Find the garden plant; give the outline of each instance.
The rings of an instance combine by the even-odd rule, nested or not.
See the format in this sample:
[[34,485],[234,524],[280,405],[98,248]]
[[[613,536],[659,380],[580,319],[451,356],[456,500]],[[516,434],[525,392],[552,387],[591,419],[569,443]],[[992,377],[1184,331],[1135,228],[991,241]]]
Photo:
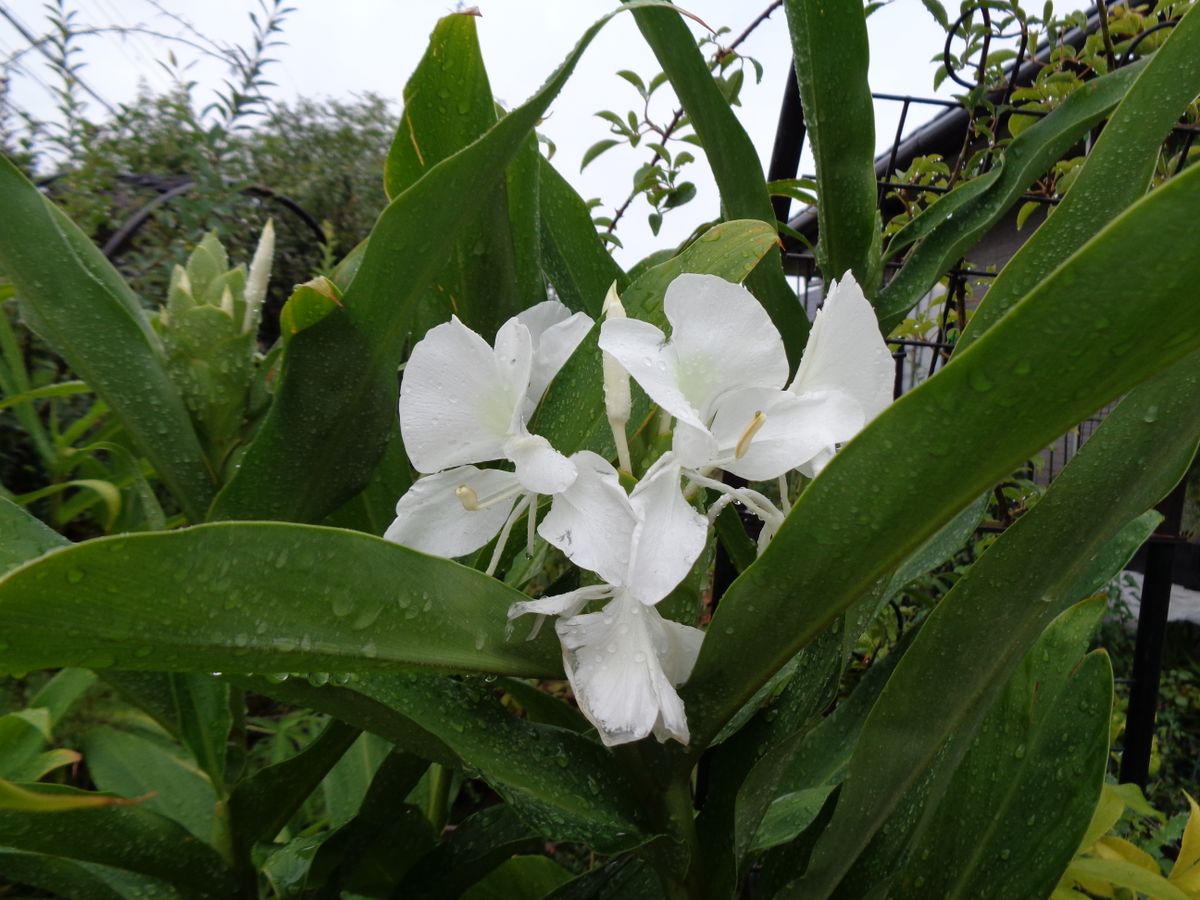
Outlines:
[[[0,160],[0,289],[76,378],[32,385],[8,321],[0,335],[5,397],[60,480],[45,492],[0,500],[0,674],[41,679],[28,708],[0,717],[0,876],[65,897],[486,897],[523,898],[1200,897],[1200,810],[1195,806],[1168,858],[1159,860],[1111,831],[1141,795],[1106,781],[1113,699],[1112,665],[1091,643],[1105,609],[1104,589],[1160,521],[1154,507],[1189,471],[1200,436],[1200,165],[1160,172],[1164,140],[1200,95],[1200,12],[1178,3],[1172,28],[1128,64],[1095,74],[1005,136],[1003,156],[887,231],[879,220],[865,11],[860,1],[784,0],[813,156],[824,305],[811,324],[784,274],[769,189],[753,146],[732,111],[727,69],[711,70],[681,10],[661,0],[629,0],[598,21],[528,101],[505,111],[493,99],[470,11],[443,17],[404,92],[405,108],[382,173],[388,203],[363,243],[289,294],[273,344],[258,341],[276,241],[271,223],[234,260],[214,233],[185,250],[157,297],[139,297],[83,232],[8,160]],[[722,216],[684,244],[622,271],[584,202],[542,152],[536,129],[597,32],[616,16],[632,16],[676,95],[720,190]],[[893,403],[889,336],[978,238],[1020,204],[1029,187],[1081,140],[1095,143],[1060,185],[1062,200],[993,281],[941,371]],[[1120,403],[1036,504],[993,540],[919,625],[867,668],[851,666],[852,649],[903,588],[954,556],[976,529],[995,486],[1084,416]],[[81,749],[90,784],[65,783],[80,754],[54,740],[69,709],[100,684],[132,706],[124,728],[93,728]],[[100,499],[110,534],[72,542],[26,509],[53,495],[61,522]],[[79,449],[44,404],[92,396],[104,431]],[[296,714],[297,751],[264,759],[262,704]],[[645,181],[656,217],[689,199],[671,154]],[[111,481],[88,475],[98,453],[115,465]]]

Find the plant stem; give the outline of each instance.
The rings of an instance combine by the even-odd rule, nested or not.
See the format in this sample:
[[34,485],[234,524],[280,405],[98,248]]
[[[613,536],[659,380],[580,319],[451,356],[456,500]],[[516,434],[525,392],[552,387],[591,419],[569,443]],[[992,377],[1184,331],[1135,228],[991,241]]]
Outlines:
[[671,836],[686,847],[689,862],[687,873],[681,877],[675,872],[661,866],[658,871],[665,897],[669,900],[693,900],[702,896],[700,872],[701,868],[700,848],[696,827],[691,785],[690,768],[678,768],[668,783],[663,794],[663,805],[668,817],[667,825]]
[[444,766],[434,763],[430,765],[429,776],[429,795],[426,815],[436,833],[440,834],[445,827],[448,816],[449,794],[451,786],[452,772]]

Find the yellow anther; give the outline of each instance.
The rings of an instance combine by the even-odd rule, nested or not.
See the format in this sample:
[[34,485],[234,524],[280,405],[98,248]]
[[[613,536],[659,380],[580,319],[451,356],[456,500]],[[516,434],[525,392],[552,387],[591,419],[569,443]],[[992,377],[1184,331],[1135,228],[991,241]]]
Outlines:
[[736,445],[735,452],[735,458],[739,459],[743,458],[750,446],[751,441],[766,422],[766,417],[762,411],[756,411],[754,416],[741,435]]
[[455,490],[455,494],[465,510],[470,511],[478,511],[480,507],[477,493],[473,488],[466,484],[461,484]]

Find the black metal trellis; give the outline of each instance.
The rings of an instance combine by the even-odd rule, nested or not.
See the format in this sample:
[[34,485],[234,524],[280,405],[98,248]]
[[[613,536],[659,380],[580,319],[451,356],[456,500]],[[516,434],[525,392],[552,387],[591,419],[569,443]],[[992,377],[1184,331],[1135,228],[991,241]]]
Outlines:
[[[1146,563],[1120,769],[1120,781],[1146,785],[1153,737],[1176,547],[1185,539],[1180,535],[1184,489],[1182,484],[1160,505],[1165,521],[1146,544]],[[890,217],[889,196],[898,191],[945,193],[952,189],[963,160],[971,151],[974,110],[965,109],[960,102],[879,92],[871,95],[876,102],[900,103],[898,125],[889,149],[876,159],[878,203],[885,222]],[[935,339],[888,339],[896,361],[895,396],[915,386],[948,360],[955,344],[948,327],[950,306],[954,305],[959,326],[965,321],[967,288],[970,280],[985,281],[995,277],[995,271],[970,265],[964,257],[951,270]],[[1002,85],[982,94],[998,108],[997,116],[1013,114],[1010,100],[1015,87],[1030,83],[1047,58],[1048,49],[1029,57],[1027,32],[1022,24],[1018,34],[985,36],[975,83],[964,80],[956,70],[951,53],[954,36],[976,12],[990,29],[990,12],[983,2],[964,11],[949,32],[943,55],[949,77],[971,92],[983,87],[984,64],[992,37],[1020,38],[1018,48]],[[787,80],[768,176],[772,180],[796,177],[806,132],[794,68]],[[822,279],[812,252],[795,238],[785,238],[785,268],[796,277],[796,291],[811,318],[823,298]],[[899,162],[936,153],[957,164],[949,188],[899,181],[895,176]],[[1109,408],[1105,408],[1075,427],[1046,450],[1044,480],[1049,482],[1099,425]],[[817,235],[816,210],[806,209],[790,221],[787,216],[790,200],[786,196],[773,198],[777,217],[815,246]],[[904,132],[912,105],[942,106],[943,113],[905,138]],[[1181,154],[1175,173],[1182,170],[1200,127],[1180,124],[1171,134],[1181,138]],[[1098,11],[1092,9],[1086,29],[1072,29],[1063,40],[1078,49],[1099,23]],[[1167,19],[1135,37],[1117,64],[1126,65],[1145,36],[1176,24]],[[1050,207],[1059,202],[1059,197],[1029,192],[1022,199]],[[993,154],[989,146],[982,162],[985,170],[991,166]],[[1020,115],[1046,115],[1043,111],[1020,109]]]

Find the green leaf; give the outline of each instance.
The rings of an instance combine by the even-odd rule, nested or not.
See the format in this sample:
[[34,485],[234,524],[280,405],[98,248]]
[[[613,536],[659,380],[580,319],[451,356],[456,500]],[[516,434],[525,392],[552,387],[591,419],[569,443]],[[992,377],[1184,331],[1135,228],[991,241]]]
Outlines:
[[308,880],[309,888],[320,884],[328,894],[339,888],[366,893],[391,892],[410,867],[437,852],[435,833],[421,811],[411,804],[404,804],[397,810],[397,801],[409,795],[428,767],[428,763],[409,754],[391,753],[380,764],[353,818],[340,827],[323,842],[313,858]]
[[0,781],[0,844],[9,848],[111,866],[159,878],[175,886],[183,897],[222,899],[237,895],[233,878],[215,850],[201,842],[171,820],[117,798],[50,785],[28,785],[20,793],[35,800],[37,808],[59,808],[64,810],[52,813],[13,810],[6,802],[16,788]]
[[261,769],[239,783],[229,798],[228,804],[236,853],[246,853],[255,842],[273,840],[360,734],[357,729],[334,720],[330,722],[318,737],[298,754],[280,763]]
[[[1093,589],[1100,570],[1118,568],[1146,534],[1146,519],[1137,519],[1179,480],[1193,455],[1200,430],[1200,396],[1190,388],[1200,370],[1200,359],[1194,354],[1128,395],[1072,460],[1035,507],[1019,519],[983,555],[930,615],[872,711],[850,765],[850,774],[832,822],[817,849],[806,890],[824,897],[854,865],[856,858],[904,797],[936,765],[951,766],[942,755],[949,736],[963,736],[950,748],[961,753],[1007,678],[1055,614]],[[1069,551],[1063,548],[1059,536],[1068,531],[1077,536]],[[938,703],[928,703],[929,684],[938,684]],[[1160,425],[1157,410],[1171,416]]]
[[[704,149],[721,195],[723,215],[726,219],[754,219],[773,225],[775,219],[757,151],[714,80],[706,62],[678,10],[641,9],[635,13],[636,23],[671,83]],[[780,255],[771,251],[746,279],[746,287],[760,300],[780,332],[793,365],[798,363],[810,327],[806,316],[783,272]]]
[[974,502],[964,509],[904,561],[892,575],[882,596],[884,602],[912,581],[942,564],[963,547],[974,533],[987,511],[990,494],[985,492]]
[[560,300],[572,310],[586,312],[594,318],[600,315],[604,297],[610,285],[622,278],[622,273],[598,237],[587,206],[571,186],[544,157],[539,163],[539,218],[543,267]]
[[103,678],[154,719],[158,724],[190,750],[195,760],[208,776],[213,785],[223,792],[226,778],[227,741],[232,724],[228,686],[208,673],[183,673],[109,670],[103,672]]
[[1103,650],[1082,656],[1106,606],[1104,597],[1073,606],[1056,619],[1027,654],[984,721],[979,737],[958,767],[920,840],[914,846],[909,863],[892,887],[896,898],[995,898],[1048,896],[1073,856],[1091,818],[1103,782],[1109,742],[1109,721],[1112,705],[1112,669]]
[[51,740],[54,727],[97,679],[93,673],[80,669],[64,669],[58,673],[30,700],[28,708],[0,717],[0,777],[6,780],[35,782],[54,769],[77,762],[80,755],[70,750],[42,751]]
[[636,855],[628,854],[607,861],[563,885],[543,898],[543,900],[658,900],[664,896],[659,880],[650,866]]
[[550,839],[582,842],[600,852],[611,853],[639,846],[654,834],[646,820],[646,806],[625,768],[619,765],[610,752],[593,741],[568,730],[536,724],[515,717],[496,700],[489,684],[454,680],[433,676],[363,675],[354,684],[354,689],[406,716],[444,741],[466,765],[477,771],[529,823]]
[[587,165],[603,153],[613,147],[624,142],[616,139],[603,139],[590,146],[584,154],[580,166],[581,173],[585,169]]
[[228,676],[230,681],[256,693],[293,705],[328,714],[342,721],[381,737],[394,744],[397,749],[446,766],[458,763],[457,757],[447,745],[412,720],[386,705],[348,688],[328,683],[320,685],[299,677]]
[[982,189],[970,188],[970,198],[965,203],[952,192],[929,208],[912,226],[944,204],[953,208],[953,215],[937,213],[937,224],[907,258],[903,266],[876,297],[876,308],[884,333],[888,333],[961,255],[972,247],[1016,204],[1031,184],[1054,164],[1080,137],[1105,117],[1120,101],[1142,67],[1136,63],[1083,84],[1056,109],[1016,137],[1004,152],[1004,163],[998,176],[985,176],[975,181],[984,182]]
[[31,314],[35,328],[115,413],[141,453],[145,455],[192,521],[201,521],[217,486],[178,390],[165,373],[161,345],[136,297],[99,250],[6,159],[0,160],[0,193],[6,213],[0,218],[0,269],[10,278]]
[[87,898],[91,900],[123,900],[135,896],[141,900],[174,900],[182,896],[165,881],[106,866],[75,861],[47,855],[0,848],[0,873],[10,885],[25,884],[50,892],[54,896]]
[[[1186,171],[1127,211],[1049,276],[985,336],[934,377],[893,404],[844,449],[802,495],[765,553],[736,581],[722,601],[684,694],[694,741],[701,746],[796,652],[861,596],[879,578],[968,503],[1086,415],[1200,345],[1200,315],[1187,299],[1190,285],[1200,281],[1200,234],[1191,225],[1192,212],[1200,201],[1200,168]],[[1146,233],[1156,234],[1156,254],[1130,267],[1122,250]],[[966,462],[951,486],[944,479],[945,458],[952,453]],[[880,487],[866,508],[860,499],[864,484]]]
[[9,500],[0,496],[0,525],[5,538],[0,543],[0,574],[5,573],[39,556],[68,545],[68,540]]
[[1191,10],[1170,31],[1169,39],[1146,61],[1090,152],[1069,190],[1047,220],[1025,242],[990,286],[956,349],[964,349],[1004,314],[1063,258],[1080,247],[1090,237],[1146,192],[1155,168],[1162,143],[1184,109],[1200,92],[1200,16]]
[[81,381],[66,381],[28,390],[22,393],[5,397],[0,400],[0,410],[38,399],[84,395],[93,393],[92,389],[85,383]]
[[[454,250],[419,302],[413,331],[418,335],[455,314],[466,324],[489,338],[505,319],[543,298],[537,254],[537,138],[531,133],[506,169],[505,177],[488,190],[475,215],[463,224],[459,233],[447,236]],[[413,186],[431,168],[471,144],[497,123],[498,112],[479,47],[474,14],[453,13],[438,20],[425,53],[404,88],[404,110],[385,165],[385,187],[392,200]]]
[[351,820],[358,812],[379,768],[392,752],[392,744],[385,739],[369,733],[364,733],[358,737],[327,774],[322,783],[322,795],[331,825],[340,826]]
[[89,728],[84,737],[82,747],[90,776],[99,790],[131,799],[140,799],[144,808],[179,823],[200,841],[213,841],[217,795],[211,780],[180,752],[162,741],[106,726]]
[[558,643],[552,634],[534,643],[507,639],[505,610],[525,596],[474,570],[356,532],[278,523],[224,523],[171,532],[123,536],[83,542],[0,578],[0,631],[10,643],[0,664],[7,673],[64,665],[151,671],[250,672],[368,670],[404,665],[553,678],[561,673]]
[[869,298],[874,296],[880,275],[875,159],[874,107],[867,78],[869,55],[866,21],[861,4],[830,2],[826,0],[787,0],[784,4],[791,36],[794,62],[806,128],[816,162],[819,238],[816,258],[826,281],[842,278],[844,273],[851,270]]
[[805,830],[816,818],[828,797],[844,779],[851,755],[867,717],[902,654],[898,647],[892,654],[873,664],[851,694],[809,731],[801,729],[774,745],[750,770],[738,790],[734,821],[735,854],[741,864],[749,851],[759,851],[791,841]]
[[396,893],[411,898],[460,897],[467,888],[515,854],[535,852],[544,843],[540,836],[519,818],[509,805],[499,804],[475,813],[463,820],[443,842],[409,871]]
[[522,900],[526,898],[543,897],[571,880],[571,874],[549,858],[542,856],[517,856],[507,861],[481,881],[471,887],[461,895],[464,900]]
[[[453,253],[455,236],[475,218],[574,69],[584,50],[617,9],[590,26],[569,56],[530,100],[508,113],[475,142],[437,164],[390,203],[376,223],[356,275],[344,295],[345,308],[295,336],[289,345],[273,405],[237,472],[215,501],[211,518],[319,521],[363,489],[378,463],[396,414],[397,369],[414,324],[417,307]],[[664,5],[662,0],[632,0],[632,8]]]

